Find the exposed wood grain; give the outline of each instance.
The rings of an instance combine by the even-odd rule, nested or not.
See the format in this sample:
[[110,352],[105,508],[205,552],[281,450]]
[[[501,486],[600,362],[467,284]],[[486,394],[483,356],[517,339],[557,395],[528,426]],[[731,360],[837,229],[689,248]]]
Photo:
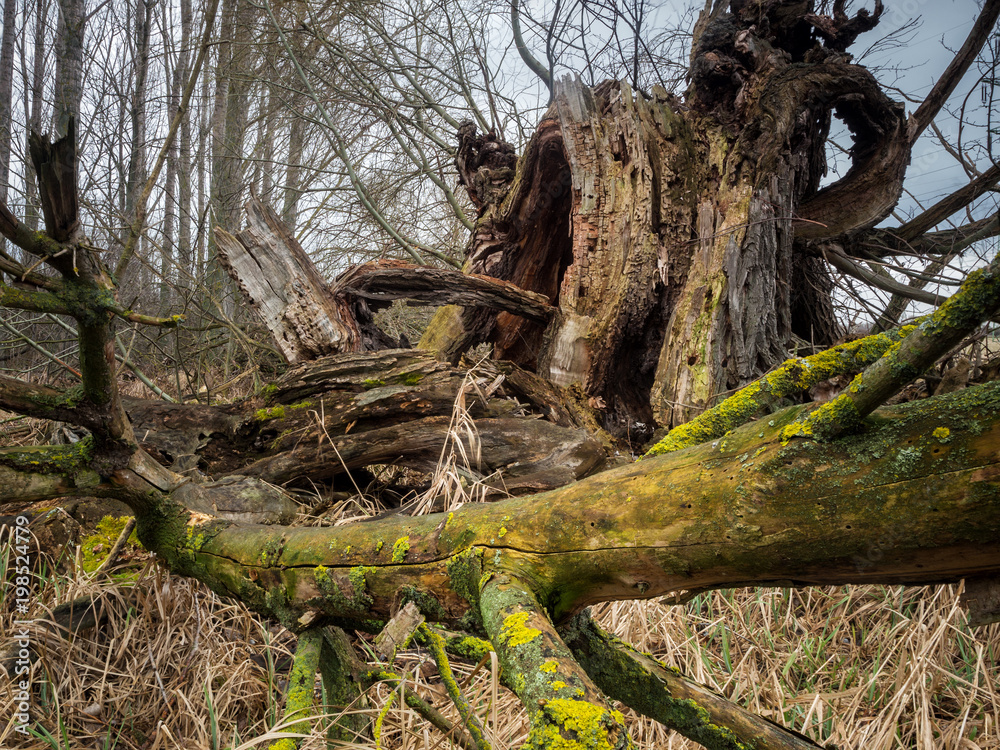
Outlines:
[[376,264],[367,264],[353,268],[336,281],[337,290],[373,300],[411,299],[435,305],[456,304],[473,307],[477,306],[504,311],[539,322],[546,322],[557,310],[544,295],[521,289],[513,283],[478,274],[465,274],[454,270],[428,267],[393,261],[383,261]]
[[260,315],[287,361],[293,363],[317,358],[326,354],[359,350],[360,333],[345,300],[330,293],[324,280],[297,241],[272,210],[255,198],[246,204],[248,227],[234,235],[217,228],[216,233],[220,259],[245,296]]

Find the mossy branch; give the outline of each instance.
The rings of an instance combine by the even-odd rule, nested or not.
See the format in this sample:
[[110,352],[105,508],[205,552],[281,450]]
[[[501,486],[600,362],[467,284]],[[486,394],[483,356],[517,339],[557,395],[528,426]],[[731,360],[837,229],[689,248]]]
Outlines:
[[560,632],[580,664],[604,693],[711,750],[815,750],[821,747],[808,739],[747,711],[644,654],[602,630],[584,613],[573,618]]
[[444,638],[429,628],[426,624],[421,624],[420,630],[425,639],[443,682],[452,701],[458,710],[465,727],[473,739],[478,750],[492,750],[482,726],[457,682],[446,653],[446,646]]
[[[282,722],[287,732],[307,736],[312,729],[308,718],[313,709],[315,679],[319,666],[323,635],[322,628],[314,628],[300,633],[286,694],[286,704]],[[301,739],[285,737],[269,745],[268,750],[297,750]]]
[[89,467],[93,446],[91,440],[86,439],[72,445],[14,447],[0,450],[0,505],[10,502],[43,500],[77,494],[93,494],[101,481],[101,476]]
[[523,583],[504,574],[497,574],[487,578],[481,589],[480,604],[486,630],[497,652],[502,668],[513,682],[514,691],[528,710],[531,727],[527,748],[601,748],[605,750],[622,750],[635,747],[624,726],[625,722],[620,712],[611,709],[604,697],[575,659],[532,593]]
[[970,274],[956,293],[934,312],[926,317],[900,342],[886,351],[884,355],[854,378],[849,387],[837,397],[784,429],[783,436],[785,440],[798,436],[829,440],[857,429],[865,418],[904,387],[922,374],[940,357],[944,355],[1000,309],[1000,252],[989,265]]
[[674,429],[647,451],[643,458],[672,452],[720,438],[731,430],[773,411],[781,399],[805,391],[823,381],[842,374],[857,372],[876,362],[891,348],[917,328],[911,325],[848,342],[808,357],[789,359],[775,370],[737,392],[718,405]]
[[46,258],[55,258],[69,251],[69,247],[53,239],[43,232],[34,230],[16,218],[4,202],[0,202],[0,233],[21,249],[37,257]]
[[328,710],[344,709],[331,717],[327,732],[327,739],[331,741],[358,742],[370,736],[371,721],[369,713],[363,709],[368,707],[365,691],[372,682],[364,678],[368,666],[361,662],[346,632],[338,627],[324,627],[324,637],[320,655],[320,671]]
[[48,291],[15,287],[0,283],[0,306],[36,312],[70,315],[71,311],[59,296]]

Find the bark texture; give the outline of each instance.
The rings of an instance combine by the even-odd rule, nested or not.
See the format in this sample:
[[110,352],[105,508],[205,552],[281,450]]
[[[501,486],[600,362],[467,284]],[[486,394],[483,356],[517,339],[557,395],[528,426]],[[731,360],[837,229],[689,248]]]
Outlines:
[[[785,358],[791,335],[829,345],[838,335],[829,300],[829,274],[813,259],[809,241],[868,229],[887,215],[899,198],[910,148],[902,106],[885,97],[872,75],[843,52],[857,34],[875,25],[882,8],[850,17],[839,7],[831,17],[814,13],[808,5],[773,2],[735,3],[703,15],[692,58],[691,85],[684,102],[654,87],[648,99],[624,84],[609,81],[591,90],[570,77],[554,84],[554,102],[514,169],[505,147],[467,125],[459,132],[458,169],[480,214],[468,252],[466,270],[498,277],[545,296],[559,310],[548,325],[507,314],[493,315],[476,308],[441,311],[422,344],[452,358],[479,341],[492,341],[495,357],[513,361],[563,385],[576,384],[603,409],[605,427],[617,436],[647,437],[652,424],[679,425],[711,404],[718,393],[745,385]],[[844,121],[854,135],[853,166],[843,179],[819,191],[825,165],[823,147],[833,115]]]

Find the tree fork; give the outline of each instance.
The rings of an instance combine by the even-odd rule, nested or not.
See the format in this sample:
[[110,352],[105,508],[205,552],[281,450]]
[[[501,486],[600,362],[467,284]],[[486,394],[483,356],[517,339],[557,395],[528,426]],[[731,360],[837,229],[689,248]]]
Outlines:
[[625,728],[623,714],[610,708],[606,700],[563,642],[542,607],[526,584],[503,573],[496,573],[485,579],[481,587],[480,602],[484,625],[500,659],[501,666],[510,676],[514,690],[527,709],[532,727],[526,747],[535,750],[560,747],[600,750],[625,750],[634,746]]

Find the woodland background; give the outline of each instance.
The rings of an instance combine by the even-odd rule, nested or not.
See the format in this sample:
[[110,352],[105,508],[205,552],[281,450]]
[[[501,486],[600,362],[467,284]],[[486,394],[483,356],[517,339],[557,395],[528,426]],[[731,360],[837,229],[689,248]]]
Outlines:
[[[192,76],[207,9],[199,0],[106,2],[75,0],[5,0],[0,67],[0,198],[33,229],[41,226],[37,189],[27,153],[28,131],[55,131],[60,98],[78,97],[81,211],[88,238],[115,258],[125,246],[147,179],[188,84],[192,100],[150,193],[135,261],[118,281],[122,305],[150,316],[184,315],[176,329],[123,324],[116,330],[122,387],[128,395],[214,404],[254,395],[282,371],[282,357],[219,263],[213,228],[235,232],[243,226],[242,206],[252,194],[275,208],[329,281],[356,263],[390,258],[460,267],[477,212],[455,177],[456,131],[468,119],[521,149],[548,103],[549,91],[526,68],[514,44],[509,3],[431,0],[325,3],[221,0],[209,56]],[[600,604],[595,616],[618,635],[751,709],[822,742],[865,748],[1000,748],[1000,625],[970,628],[958,603],[961,585],[918,589],[881,586],[710,592],[680,607],[656,601]],[[110,616],[103,629],[40,643],[46,683],[34,747],[257,747],[281,717],[281,687],[294,637],[194,582],[169,575],[134,544],[118,556],[114,574],[96,570],[120,531],[124,505],[51,510],[53,531],[38,559],[38,599],[50,608],[85,593],[102,596]],[[521,8],[522,34],[550,74],[577,73],[588,86],[616,77],[645,92],[655,85],[679,94],[686,87],[690,33],[699,7],[680,11],[634,1],[538,4]],[[994,37],[948,106],[932,146],[911,164],[900,222],[951,190],[934,177],[948,163],[972,179],[996,161],[996,85],[1000,38]],[[77,338],[58,315],[0,309],[0,369],[41,383],[69,387],[78,376]],[[499,685],[496,660],[456,665],[496,747],[516,747],[528,732],[527,720],[516,700]],[[378,492],[397,480],[387,466],[364,487],[319,487],[303,522],[331,526],[380,511]],[[875,272],[940,293],[998,251],[995,238],[982,241],[962,256],[928,268],[919,257]],[[834,271],[838,323],[845,337],[868,329],[897,297]],[[447,747],[381,686],[361,710],[384,716],[381,747]],[[998,342],[988,328],[959,356],[941,365],[910,396],[927,395],[954,369],[960,386],[995,376]],[[72,438],[72,427],[3,415],[2,438],[10,446]],[[418,341],[432,311],[398,304],[378,314],[381,327],[393,337]],[[932,33],[904,3],[884,29],[883,50]],[[444,695],[427,654],[415,649],[401,659],[408,682],[431,695]],[[412,479],[415,487],[472,496],[459,457],[438,474]],[[637,741],[648,747],[692,747],[692,743],[643,718],[630,717]],[[970,222],[997,211],[996,193],[988,191],[967,209]],[[954,2],[956,20],[971,23],[978,7]],[[0,627],[0,641],[11,638],[8,601]],[[886,67],[877,73],[887,87],[898,81],[898,72]],[[0,718],[9,716],[10,688],[0,692]],[[827,146],[833,167],[847,142]],[[80,544],[78,553],[60,536],[67,528]],[[11,743],[11,727],[0,724],[0,745]],[[31,264],[5,240],[0,250]],[[320,733],[302,747],[322,747]]]

